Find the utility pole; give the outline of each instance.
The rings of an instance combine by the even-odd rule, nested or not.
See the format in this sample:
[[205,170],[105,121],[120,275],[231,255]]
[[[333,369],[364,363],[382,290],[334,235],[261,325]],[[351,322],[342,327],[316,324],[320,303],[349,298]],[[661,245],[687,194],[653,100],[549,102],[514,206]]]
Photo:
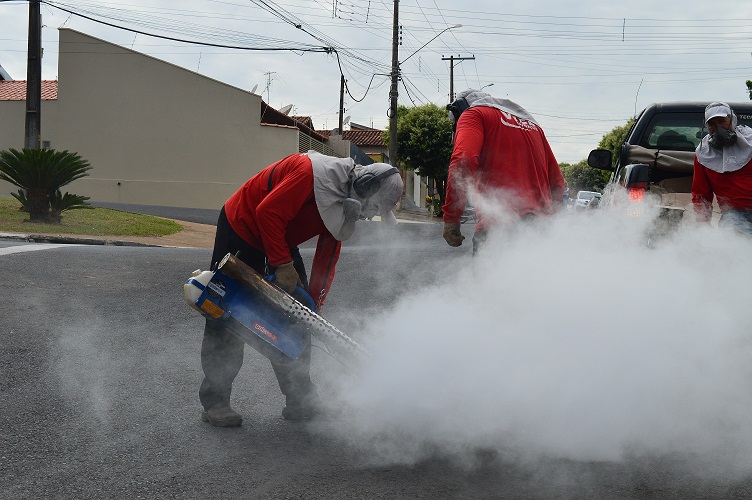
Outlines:
[[393,29],[392,61],[391,74],[390,101],[390,115],[389,113],[390,122],[389,126],[390,130],[388,151],[390,164],[397,167],[397,120],[398,98],[399,62],[398,56],[399,36],[399,23],[398,18],[399,0],[394,0]]
[[344,104],[345,80],[344,74],[341,74],[341,84],[340,95],[339,112],[339,116],[338,127],[340,135],[343,135],[343,126]]
[[454,78],[453,73],[454,65],[454,61],[473,60],[476,58],[473,56],[469,57],[453,56],[445,57],[442,56],[442,60],[450,60],[450,88],[449,101],[450,103],[454,101]]
[[29,17],[27,65],[26,109],[25,124],[25,135],[24,148],[31,149],[39,149],[41,144],[41,59],[42,55],[41,38],[41,23],[40,0],[29,0]]

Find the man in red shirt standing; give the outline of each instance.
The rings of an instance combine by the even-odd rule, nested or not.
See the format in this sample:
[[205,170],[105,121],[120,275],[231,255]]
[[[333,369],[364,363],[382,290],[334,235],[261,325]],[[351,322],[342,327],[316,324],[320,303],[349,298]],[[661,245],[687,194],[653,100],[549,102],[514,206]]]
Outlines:
[[[310,150],[308,153],[291,155],[267,167],[242,185],[225,203],[219,216],[211,265],[212,270],[227,253],[238,254],[238,258],[263,275],[274,271],[277,286],[291,293],[299,283],[310,293],[319,310],[323,304],[333,279],[342,241],[351,237],[362,211],[379,212],[386,222],[397,222],[391,211],[401,195],[403,184],[396,168],[381,162],[365,166],[355,165],[352,159],[329,157]],[[201,358],[204,375],[199,394],[203,409],[200,419],[216,426],[233,427],[242,425],[242,416],[230,407],[230,397],[233,381],[242,366],[244,342],[224,327],[221,320],[207,318],[201,352]],[[284,419],[295,420],[312,417],[318,408],[318,395],[310,377],[310,340],[297,362],[287,364],[272,363],[281,391],[286,397],[286,404],[282,412]],[[318,240],[311,270],[310,284],[297,246],[318,235]]]
[[694,162],[694,172],[692,188],[692,201],[698,221],[707,223],[711,220],[713,197],[717,197],[721,215],[718,225],[722,228],[729,228],[745,234],[752,235],[752,128],[738,124],[736,115],[727,103],[715,102],[706,106],[705,119],[709,132],[697,147]]
[[448,106],[450,117],[455,123],[454,147],[449,168],[445,203],[443,207],[444,238],[450,246],[460,246],[464,238],[460,230],[460,218],[465,208],[469,192],[473,192],[476,200],[486,200],[480,205],[494,205],[495,210],[504,214],[491,214],[481,206],[475,206],[478,221],[473,239],[473,252],[476,253],[492,224],[491,218],[496,215],[501,219],[527,220],[550,216],[560,207],[565,187],[565,180],[543,132],[535,120],[524,108],[509,100],[495,98],[486,93],[469,89],[458,94],[458,99]]

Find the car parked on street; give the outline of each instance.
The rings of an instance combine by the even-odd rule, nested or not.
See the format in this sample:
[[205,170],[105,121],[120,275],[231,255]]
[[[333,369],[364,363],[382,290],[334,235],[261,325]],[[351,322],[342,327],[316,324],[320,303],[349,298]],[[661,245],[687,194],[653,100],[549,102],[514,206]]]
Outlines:
[[601,193],[590,191],[578,191],[576,196],[574,205],[575,209],[596,208],[599,204],[601,197]]

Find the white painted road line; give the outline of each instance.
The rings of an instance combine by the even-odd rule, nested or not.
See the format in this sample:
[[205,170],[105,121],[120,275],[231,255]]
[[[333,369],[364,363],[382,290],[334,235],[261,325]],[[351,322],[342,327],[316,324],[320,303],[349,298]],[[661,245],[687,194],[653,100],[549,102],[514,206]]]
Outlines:
[[83,245],[69,244],[43,244],[28,244],[15,246],[4,248],[0,248],[0,256],[5,255],[27,252],[51,249],[63,247],[72,247],[81,246]]

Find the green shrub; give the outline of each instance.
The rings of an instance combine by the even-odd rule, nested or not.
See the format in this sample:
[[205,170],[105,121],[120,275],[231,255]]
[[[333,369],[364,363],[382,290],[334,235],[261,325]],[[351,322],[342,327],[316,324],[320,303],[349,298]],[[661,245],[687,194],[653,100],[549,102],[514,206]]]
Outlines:
[[66,150],[61,152],[51,149],[26,149],[20,150],[11,149],[0,152],[0,178],[21,188],[14,196],[29,213],[31,221],[59,222],[62,211],[87,207],[88,197],[67,194],[61,196],[59,188],[87,175],[91,165],[76,153],[72,153]]

